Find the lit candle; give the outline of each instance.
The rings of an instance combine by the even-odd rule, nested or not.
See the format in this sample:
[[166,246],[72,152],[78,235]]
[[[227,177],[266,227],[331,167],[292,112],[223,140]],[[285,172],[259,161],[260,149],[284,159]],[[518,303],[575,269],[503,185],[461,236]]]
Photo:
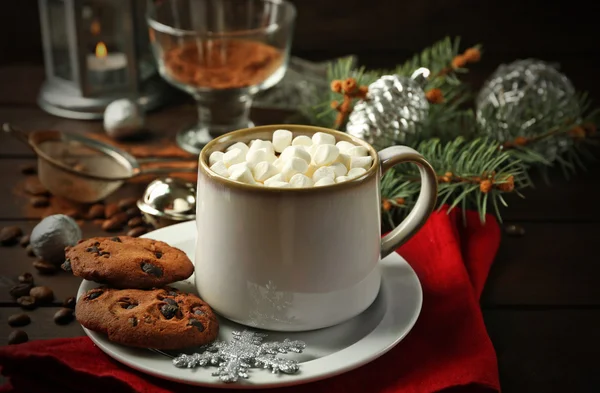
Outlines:
[[89,55],[87,59],[87,67],[91,77],[90,79],[99,84],[105,84],[124,83],[125,75],[125,71],[127,64],[127,58],[125,54],[121,53],[108,53],[107,47],[103,42],[99,42],[96,46],[94,55]]

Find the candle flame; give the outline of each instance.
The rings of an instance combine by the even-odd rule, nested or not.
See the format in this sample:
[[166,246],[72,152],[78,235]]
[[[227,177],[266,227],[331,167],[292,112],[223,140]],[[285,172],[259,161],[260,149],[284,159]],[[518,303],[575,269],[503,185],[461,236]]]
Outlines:
[[101,58],[106,57],[108,53],[106,45],[102,42],[99,42],[96,46],[95,53],[96,57]]

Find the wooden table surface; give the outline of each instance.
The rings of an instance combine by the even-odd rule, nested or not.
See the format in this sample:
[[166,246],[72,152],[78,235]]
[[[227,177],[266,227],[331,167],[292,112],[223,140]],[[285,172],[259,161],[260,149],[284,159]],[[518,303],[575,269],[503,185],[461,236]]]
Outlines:
[[[600,292],[600,262],[597,251],[600,215],[600,189],[596,185],[600,175],[600,164],[593,164],[588,171],[567,181],[559,173],[552,177],[551,186],[545,186],[539,180],[537,188],[527,190],[524,200],[513,198],[509,209],[504,210],[505,224],[519,224],[527,231],[523,237],[504,236],[481,301],[486,324],[498,356],[502,389],[506,392],[600,392]],[[7,292],[18,276],[27,271],[33,274],[37,285],[48,285],[54,290],[56,298],[52,304],[28,312],[33,322],[24,328],[31,340],[84,335],[76,321],[62,327],[53,323],[53,316],[65,298],[75,296],[81,280],[63,272],[52,275],[39,275],[32,265],[34,258],[27,256],[25,249],[17,245],[0,249],[0,319],[6,321],[9,315],[23,312]],[[52,129],[80,133],[103,134],[101,123],[71,120],[54,117],[40,110],[35,103],[38,90],[43,78],[43,70],[39,67],[0,67],[0,122],[10,122],[24,129]],[[20,172],[20,166],[36,162],[30,150],[6,135],[0,135],[0,226],[18,225],[28,234],[47,210],[43,208],[32,208],[23,189],[27,176]],[[196,114],[194,106],[185,101],[150,114],[147,122],[157,136],[153,140],[173,139],[174,132],[194,119]],[[144,182],[126,185],[106,201],[112,202],[127,196],[139,196],[145,186]],[[272,123],[284,120],[286,113],[254,110],[253,117],[258,124]],[[84,237],[107,235],[96,223],[86,220],[82,225]],[[5,321],[0,326],[0,344],[5,345],[11,329]]]

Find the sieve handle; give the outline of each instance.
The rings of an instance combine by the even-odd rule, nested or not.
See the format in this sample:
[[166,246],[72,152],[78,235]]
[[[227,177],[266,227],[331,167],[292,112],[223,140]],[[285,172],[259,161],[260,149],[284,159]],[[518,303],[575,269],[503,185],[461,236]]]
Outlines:
[[33,148],[30,143],[27,134],[23,131],[15,128],[11,125],[8,123],[4,123],[2,126],[3,131],[11,135],[20,141],[28,146],[33,149]]
[[162,174],[183,173],[196,173],[198,169],[197,167],[185,167],[181,168],[175,167],[171,167],[169,168],[144,168],[140,169],[138,175],[155,174]]

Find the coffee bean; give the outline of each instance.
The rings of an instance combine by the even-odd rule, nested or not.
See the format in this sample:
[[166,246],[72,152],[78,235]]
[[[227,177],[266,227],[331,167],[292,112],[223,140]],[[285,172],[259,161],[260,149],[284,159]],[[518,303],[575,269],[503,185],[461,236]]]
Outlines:
[[63,213],[63,214],[68,216],[74,219],[78,219],[82,217],[81,216],[80,212],[76,209],[70,209]]
[[144,272],[153,275],[157,277],[162,277],[163,273],[161,269],[157,266],[149,263],[142,263],[141,267]]
[[74,297],[69,297],[63,302],[62,307],[67,308],[75,309],[76,303],[76,298]]
[[201,332],[202,332],[206,329],[205,328],[201,322],[201,321],[194,319],[190,319],[189,324],[190,325],[195,327]]
[[146,233],[147,233],[147,229],[144,227],[140,226],[132,229],[127,232],[127,236],[136,237],[138,237]]
[[30,241],[30,235],[25,235],[20,238],[19,243],[22,247],[27,247],[29,245]]
[[34,207],[45,207],[49,206],[50,202],[49,198],[45,196],[34,196],[29,199],[29,201],[30,205]]
[[56,324],[63,325],[67,324],[73,320],[74,318],[74,313],[73,309],[67,308],[60,308],[54,315],[54,321]]
[[23,296],[27,296],[30,295],[30,291],[33,287],[33,283],[20,283],[10,288],[9,293],[15,299]]
[[24,273],[18,277],[18,281],[21,283],[29,283],[33,286],[34,280],[32,273],[26,272]]
[[118,202],[118,206],[121,211],[126,211],[131,208],[136,206],[137,202],[137,198],[127,198],[123,199]]
[[102,226],[105,220],[101,219],[94,219],[93,221],[94,225],[101,226]]
[[137,318],[135,317],[130,317],[128,320],[128,321],[132,327],[133,327],[137,326],[138,322]]
[[37,177],[30,177],[25,181],[24,190],[31,195],[38,196],[49,196],[50,194],[48,190],[40,181]]
[[35,257],[36,256],[32,245],[28,245],[26,248],[26,252],[28,256],[33,257]]
[[179,309],[177,305],[169,304],[163,304],[160,309],[161,312],[163,316],[167,319],[172,319],[176,314]]
[[144,221],[141,217],[137,216],[139,217],[134,217],[129,220],[127,224],[129,226],[127,227],[133,228],[137,227],[142,226],[144,225]]
[[27,165],[22,165],[20,168],[21,173],[27,175],[36,174],[37,172],[37,166],[34,164],[25,164]]
[[26,332],[21,330],[14,330],[9,334],[8,339],[8,344],[10,345],[14,345],[24,343],[28,341],[28,336]]
[[54,294],[51,288],[44,286],[38,286],[32,288],[28,294],[36,299],[36,303],[40,304],[44,304],[51,303],[54,299]]
[[36,268],[40,274],[50,275],[55,273],[58,272],[58,267],[43,260],[37,260],[33,262],[34,269],[35,268]]
[[101,204],[95,204],[90,207],[90,208],[88,212],[88,218],[94,220],[92,219],[97,219],[104,218],[105,216],[105,207]]
[[505,226],[505,230],[506,234],[510,236],[516,237],[520,237],[524,235],[525,234],[525,230],[522,226],[514,224],[513,224]]
[[128,219],[127,215],[124,213],[117,213],[117,214],[113,216],[102,224],[102,229],[108,232],[117,231],[121,230],[125,225]]
[[105,210],[105,218],[109,219],[113,217],[115,215],[120,212],[120,210],[117,204],[114,203],[106,205]]
[[141,213],[137,207],[132,207],[125,212],[129,218],[137,217],[140,216]]
[[16,301],[23,309],[26,309],[31,310],[36,308],[37,307],[36,300],[34,297],[30,296],[21,296],[23,297],[19,297]]
[[17,243],[19,239],[23,234],[22,229],[17,226],[9,226],[7,227],[3,227],[0,231],[0,244],[6,246],[13,245]]
[[61,265],[61,269],[67,272],[72,272],[72,268],[70,259],[66,259],[64,263]]
[[29,315],[23,313],[21,314],[15,314],[8,317],[8,324],[12,327],[19,327],[28,325],[31,321]]

